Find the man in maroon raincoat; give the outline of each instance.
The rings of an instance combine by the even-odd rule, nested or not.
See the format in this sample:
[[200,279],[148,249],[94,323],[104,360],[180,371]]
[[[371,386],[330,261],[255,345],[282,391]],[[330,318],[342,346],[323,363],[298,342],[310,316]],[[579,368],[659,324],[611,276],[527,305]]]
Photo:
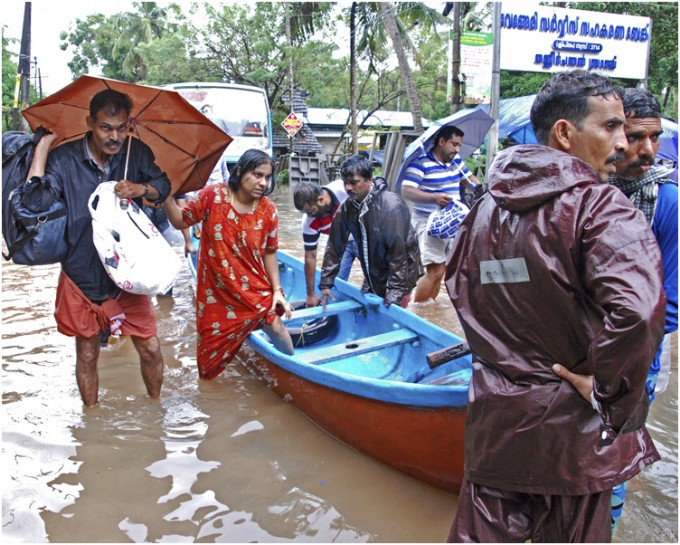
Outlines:
[[663,334],[665,307],[661,255],[645,217],[606,181],[627,148],[621,90],[606,77],[580,70],[556,74],[541,88],[532,107],[531,120],[540,145],[515,146],[499,153],[488,174],[489,191],[463,221],[447,266],[446,287],[457,310],[474,357],[465,436],[465,476],[450,541],[610,542],[611,538],[611,489],[660,458],[644,425],[648,404],[644,378]]

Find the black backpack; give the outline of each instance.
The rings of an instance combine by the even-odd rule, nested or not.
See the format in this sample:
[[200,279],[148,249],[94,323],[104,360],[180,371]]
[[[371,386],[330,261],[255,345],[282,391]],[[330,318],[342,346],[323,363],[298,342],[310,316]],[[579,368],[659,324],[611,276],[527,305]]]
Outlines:
[[67,210],[62,200],[55,202],[47,211],[38,213],[28,210],[23,204],[23,190],[38,141],[48,132],[40,126],[33,136],[20,131],[9,131],[2,134],[2,232],[8,252],[2,256],[7,260],[12,259],[15,263],[34,265],[54,263],[61,261],[65,257],[66,251],[65,231]]

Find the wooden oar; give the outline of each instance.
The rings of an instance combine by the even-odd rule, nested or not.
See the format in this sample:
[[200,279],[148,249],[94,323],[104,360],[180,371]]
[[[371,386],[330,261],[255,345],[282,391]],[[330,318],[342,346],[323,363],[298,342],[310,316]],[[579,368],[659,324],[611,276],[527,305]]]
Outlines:
[[466,342],[462,342],[427,354],[426,358],[429,366],[432,369],[447,362],[470,353],[469,347]]
[[430,375],[433,369],[447,362],[458,358],[470,353],[469,346],[464,342],[432,352],[426,355],[429,367],[424,367],[418,370],[405,379],[404,382],[418,383]]

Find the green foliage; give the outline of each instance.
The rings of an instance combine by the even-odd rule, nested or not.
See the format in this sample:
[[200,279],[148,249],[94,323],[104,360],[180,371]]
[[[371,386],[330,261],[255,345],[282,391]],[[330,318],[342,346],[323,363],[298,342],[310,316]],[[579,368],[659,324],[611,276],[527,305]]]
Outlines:
[[115,27],[112,18],[107,18],[101,14],[92,14],[83,19],[77,19],[68,32],[64,31],[60,35],[62,41],[60,48],[65,51],[71,48],[73,55],[68,65],[74,78],[88,73],[94,68],[99,68],[104,76],[109,78],[125,80],[122,67],[122,57],[114,60],[112,56],[112,51],[118,37],[118,32]]
[[[280,95],[289,90],[288,71],[291,59],[293,63],[295,87],[309,92],[307,103],[310,107],[348,108],[349,104],[349,59],[338,57],[338,45],[350,40],[347,28],[348,8],[325,2],[241,2],[193,4],[191,11],[206,10],[200,26],[195,29],[175,3],[159,9],[155,2],[134,2],[132,11],[108,17],[96,13],[77,20],[62,36],[61,48],[74,53],[69,65],[74,77],[100,69],[106,77],[150,84],[161,84],[180,81],[230,81],[264,88],[272,105],[275,126],[288,112],[288,106],[281,104]],[[424,118],[435,120],[450,114],[451,106],[447,101],[448,28],[451,20],[417,2],[394,3],[399,32],[411,57],[413,77],[421,99]],[[382,24],[379,2],[357,2],[357,44],[361,54],[357,74],[357,107],[369,111],[376,109],[408,110],[403,79],[395,65],[393,48]],[[677,109],[677,4],[669,2],[577,2],[567,4],[570,8],[638,15],[652,17],[651,59],[648,82],[650,90],[664,103],[663,89],[670,88],[664,112],[675,118]],[[501,98],[534,94],[550,74],[505,72],[501,72]],[[491,3],[462,2],[462,27],[488,30]],[[5,54],[9,45],[3,37],[3,105],[11,103],[16,65]],[[285,16],[290,15],[293,47],[287,43],[285,35]],[[624,86],[637,82],[623,81]]]
[[147,68],[145,60],[137,47],[143,44],[149,44],[152,40],[162,38],[166,32],[171,33],[176,31],[176,25],[167,22],[168,10],[158,7],[155,2],[133,2],[133,6],[137,9],[137,13],[118,14],[112,18],[112,22],[119,34],[111,52],[113,61],[122,58],[122,68],[125,76],[135,81],[140,81],[146,76]]
[[277,174],[275,179],[275,183],[278,185],[288,185],[289,181],[289,172],[286,168]]
[[187,81],[220,81],[214,75],[217,69],[211,62],[201,57],[188,48],[192,41],[191,30],[184,28],[175,33],[164,36],[147,44],[139,44],[136,48],[139,54],[144,60],[146,67],[146,77],[139,83],[151,85],[161,85],[171,83]]
[[[2,131],[19,129],[22,118],[18,108],[14,109],[15,92],[19,92],[17,86],[18,64],[20,45],[20,40],[13,38],[8,38],[5,33],[6,28],[3,24],[2,44]],[[38,99],[35,88],[31,85],[29,91],[28,104],[34,104]]]
[[534,72],[501,71],[500,86],[500,98],[509,98],[529,95],[537,93],[540,88],[551,76],[551,74]]
[[8,49],[15,46],[18,47],[18,40],[6,37],[5,32],[5,27],[3,24],[2,44],[2,132],[8,131],[7,123],[7,119],[13,106],[18,66],[16,60],[19,56]]
[[109,17],[99,14],[88,15],[85,19],[77,19],[70,29],[61,33],[61,49],[67,51],[70,47],[74,55],[68,65],[75,78],[90,72],[94,68],[99,68],[105,77],[133,82],[149,81],[148,62],[142,55],[143,45],[147,45],[168,35],[184,32],[185,39],[191,36],[186,30],[186,23],[179,7],[175,4],[171,4],[166,8],[158,8],[154,2],[132,2],[136,12],[122,12]]
[[286,5],[279,3],[256,3],[254,8],[248,4],[234,4],[224,5],[218,9],[206,3],[207,25],[201,32],[201,37],[205,45],[205,58],[214,65],[218,79],[246,85],[252,85],[264,88],[271,104],[275,103],[277,98],[285,89],[290,56],[297,52],[286,44],[285,35],[282,31]]

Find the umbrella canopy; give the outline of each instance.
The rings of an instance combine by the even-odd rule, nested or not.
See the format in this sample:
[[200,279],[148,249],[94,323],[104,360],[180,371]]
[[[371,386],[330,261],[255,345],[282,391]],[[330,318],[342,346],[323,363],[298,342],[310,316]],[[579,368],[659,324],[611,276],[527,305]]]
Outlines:
[[145,143],[153,150],[157,164],[167,175],[171,183],[173,194],[199,189],[206,183],[215,165],[232,138],[195,108],[178,93],[174,91],[90,76],[82,76],[56,93],[21,112],[33,130],[41,125],[59,135],[54,146],[82,137],[89,131],[85,120],[89,113],[89,102],[95,94],[106,89],[112,89],[127,94],[133,102],[133,108],[130,114],[132,135]]
[[472,108],[459,111],[447,117],[433,122],[423,134],[406,148],[404,154],[404,160],[397,174],[395,182],[395,191],[399,192],[405,174],[408,167],[417,157],[433,148],[435,143],[434,138],[439,129],[445,126],[453,125],[460,129],[464,134],[459,154],[463,160],[471,155],[474,151],[480,147],[494,121],[486,112],[478,108]]

